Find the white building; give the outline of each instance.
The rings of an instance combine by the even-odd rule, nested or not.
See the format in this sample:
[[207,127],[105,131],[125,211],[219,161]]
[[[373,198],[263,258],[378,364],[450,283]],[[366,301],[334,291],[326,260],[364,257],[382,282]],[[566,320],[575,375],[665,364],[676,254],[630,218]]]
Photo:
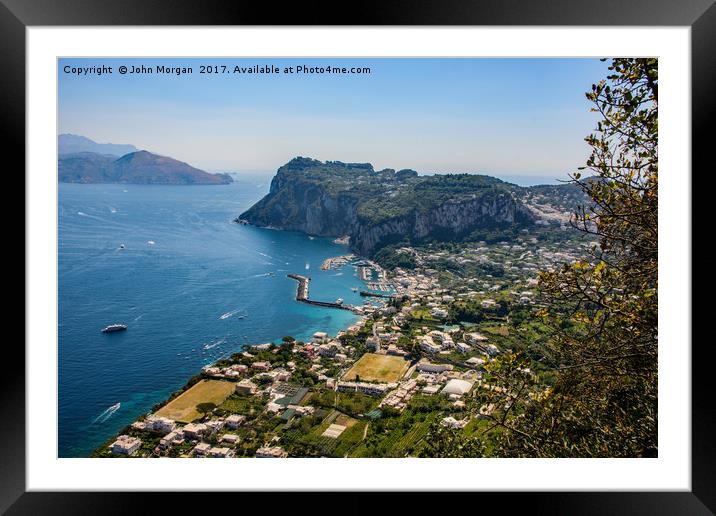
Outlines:
[[445,371],[449,371],[453,370],[453,366],[450,364],[435,364],[431,363],[424,359],[417,364],[417,370],[420,372],[436,373],[440,373]]
[[288,457],[288,453],[280,447],[262,447],[257,450],[255,456],[257,458],[283,458]]
[[418,340],[420,349],[426,352],[431,353],[436,353],[441,350],[441,346],[434,343],[433,339],[428,336],[422,336],[417,338]]
[[141,447],[142,441],[136,437],[125,435],[120,435],[117,439],[111,446],[111,453],[116,454],[130,456],[134,454]]
[[229,444],[233,445],[237,443],[239,440],[239,436],[235,434],[225,434],[221,437],[220,442]]
[[164,417],[151,416],[146,418],[145,422],[148,430],[163,434],[167,434],[173,431],[176,427],[175,421]]
[[319,344],[327,343],[329,340],[327,333],[323,332],[315,332],[313,335],[313,342]]
[[448,396],[462,396],[468,392],[469,392],[473,385],[473,383],[469,381],[461,379],[450,379],[441,392]]
[[160,441],[159,446],[166,449],[171,446],[180,444],[184,442],[183,435],[183,431],[180,429],[171,432],[163,437]]
[[225,424],[225,419],[214,419],[206,422],[205,424],[209,433],[213,434],[217,432],[223,428]]
[[485,359],[478,357],[472,357],[466,361],[466,364],[468,364],[472,366],[480,366],[484,365],[485,361]]
[[491,355],[495,355],[499,353],[499,350],[496,345],[492,344],[489,344],[486,348],[487,353]]
[[468,343],[475,344],[479,344],[488,340],[488,338],[481,334],[476,332],[471,332],[473,333],[467,333],[465,334],[465,338]]
[[442,308],[437,307],[432,309],[430,313],[433,317],[440,318],[444,318],[448,316],[448,311]]
[[424,387],[423,386],[422,392],[428,395],[433,395],[437,393],[440,389],[440,385],[428,385]]
[[340,391],[353,391],[375,396],[384,394],[388,391],[398,386],[397,383],[375,383],[359,382],[339,381],[337,388]]
[[471,350],[470,346],[462,342],[458,342],[455,347],[459,350],[458,351],[465,353]]
[[193,455],[202,457],[204,456],[208,453],[211,448],[211,444],[201,442],[196,445],[193,450]]
[[246,416],[242,415],[232,414],[226,418],[225,422],[227,427],[231,429],[235,429],[242,425],[246,421]]
[[189,423],[183,427],[184,436],[189,439],[196,440],[200,439],[202,435],[207,432],[207,425],[200,423]]
[[233,450],[225,447],[213,447],[208,450],[207,456],[214,458],[231,458],[234,454]]
[[457,420],[451,416],[442,419],[441,424],[446,427],[456,429],[460,429],[465,427],[469,420]]
[[258,390],[258,386],[249,380],[245,379],[238,382],[235,387],[235,392],[238,394],[253,394]]

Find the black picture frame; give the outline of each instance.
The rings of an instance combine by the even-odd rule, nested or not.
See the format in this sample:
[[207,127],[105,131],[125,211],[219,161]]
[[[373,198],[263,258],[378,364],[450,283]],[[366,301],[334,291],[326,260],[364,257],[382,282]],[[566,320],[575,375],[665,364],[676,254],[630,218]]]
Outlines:
[[[246,2],[171,0],[0,0],[0,94],[2,103],[0,132],[3,155],[19,158],[14,170],[25,170],[25,92],[26,26],[203,25],[466,25],[691,26],[692,116],[692,169],[705,168],[713,144],[709,145],[716,90],[716,7],[713,0],[629,0],[500,0],[467,2],[458,0],[367,1],[356,4],[314,1],[277,6],[266,2]],[[716,415],[709,378],[712,361],[708,360],[709,340],[695,341],[692,350],[692,492],[480,493],[480,508],[486,508],[485,502],[503,504],[509,496],[509,511],[522,508],[530,513],[573,514],[712,514],[716,509]],[[2,350],[8,365],[0,376],[2,399],[0,406],[0,511],[9,514],[111,514],[144,513],[139,508],[155,495],[137,496],[120,493],[51,493],[25,492],[25,356],[15,345],[15,357],[10,349]],[[427,508],[434,497],[416,494],[401,498],[404,513],[417,507]],[[354,513],[364,506],[359,493],[345,494],[341,503]],[[174,506],[188,508],[186,496],[174,495],[171,501],[164,495],[161,504],[170,512]],[[293,494],[299,501],[303,494]]]

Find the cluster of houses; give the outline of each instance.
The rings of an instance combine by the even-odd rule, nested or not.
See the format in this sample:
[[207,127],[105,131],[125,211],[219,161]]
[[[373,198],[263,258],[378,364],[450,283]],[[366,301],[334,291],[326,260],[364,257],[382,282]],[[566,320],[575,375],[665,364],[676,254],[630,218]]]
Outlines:
[[412,396],[418,391],[418,382],[414,379],[410,379],[398,385],[398,388],[390,392],[380,403],[379,407],[391,407],[400,411],[404,410]]
[[487,338],[478,333],[468,333],[464,334],[464,338],[465,342],[455,342],[449,333],[437,330],[433,330],[417,337],[417,341],[421,350],[430,354],[449,354],[452,350],[456,350],[462,353],[467,353],[475,349],[491,356],[499,353],[499,349],[493,344],[486,344]]
[[[197,442],[192,451],[192,455],[198,457],[233,457],[233,450],[225,446],[212,446],[202,440],[218,434],[218,439],[220,444],[233,446],[239,442],[239,436],[228,432],[219,434],[223,430],[235,430],[245,423],[247,417],[237,414],[232,414],[222,418],[214,418],[208,421],[197,423],[189,423],[180,427],[176,422],[168,418],[151,415],[131,425],[133,429],[162,435],[156,451],[164,450],[190,442]],[[138,437],[122,435],[110,447],[111,453],[130,456],[134,455],[141,446],[142,442]]]
[[[429,291],[433,291],[440,288],[436,270],[427,270],[423,272],[407,271],[397,267],[393,272],[393,276],[392,281],[395,286],[397,292],[401,295],[407,294],[408,295],[423,294]],[[415,253],[414,249],[404,248],[398,251]]]

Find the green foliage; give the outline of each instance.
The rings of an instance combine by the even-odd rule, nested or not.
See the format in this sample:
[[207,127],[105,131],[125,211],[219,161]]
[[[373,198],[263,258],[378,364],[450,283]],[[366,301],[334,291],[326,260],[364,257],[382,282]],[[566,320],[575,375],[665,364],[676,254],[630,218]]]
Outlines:
[[575,227],[599,238],[599,246],[594,248],[589,259],[566,265],[561,270],[541,273],[540,285],[547,308],[540,313],[555,334],[548,348],[558,366],[552,388],[519,388],[513,364],[498,363],[491,370],[493,380],[506,389],[496,404],[508,401],[522,415],[496,418],[496,423],[505,429],[499,444],[504,455],[515,456],[643,457],[657,455],[657,377],[658,269],[657,250],[658,188],[657,59],[613,59],[609,79],[594,85],[588,96],[601,116],[595,132],[586,139],[593,150],[586,167],[598,175],[584,181],[578,172],[573,179],[592,200],[592,206],[578,211],[575,218]]
[[211,412],[218,406],[214,403],[210,402],[206,402],[204,403],[200,403],[196,405],[196,407],[197,411],[203,414],[206,414]]
[[468,436],[460,429],[452,429],[444,427],[436,419],[430,426],[424,441],[426,444],[421,450],[419,456],[424,457],[446,458],[467,457],[481,457],[485,455],[485,445],[478,437]]
[[382,266],[387,269],[401,268],[406,269],[414,269],[417,264],[414,257],[411,253],[398,251],[395,246],[386,246],[379,250],[374,256],[374,260]]

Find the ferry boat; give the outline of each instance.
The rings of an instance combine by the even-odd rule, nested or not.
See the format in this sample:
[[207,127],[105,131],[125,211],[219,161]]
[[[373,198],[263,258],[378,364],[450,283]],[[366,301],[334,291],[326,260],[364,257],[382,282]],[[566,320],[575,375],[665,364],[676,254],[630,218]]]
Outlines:
[[123,331],[127,330],[127,326],[123,324],[112,324],[107,326],[100,331],[103,333],[109,333]]

